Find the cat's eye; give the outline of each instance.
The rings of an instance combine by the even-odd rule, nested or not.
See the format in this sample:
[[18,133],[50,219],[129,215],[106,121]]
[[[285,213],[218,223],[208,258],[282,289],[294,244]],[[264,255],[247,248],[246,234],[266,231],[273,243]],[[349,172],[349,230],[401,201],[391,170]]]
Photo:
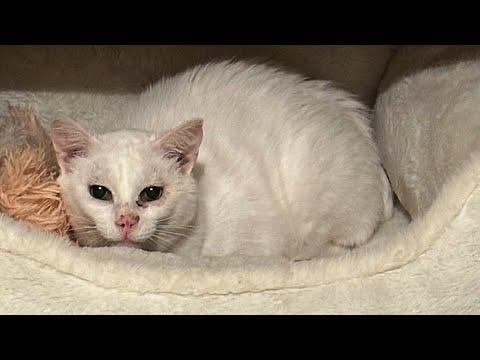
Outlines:
[[142,191],[139,196],[141,202],[147,202],[157,200],[162,196],[163,192],[163,187],[154,186],[150,186],[142,190]]
[[109,189],[103,186],[99,185],[91,185],[89,188],[90,195],[94,198],[105,201],[108,201],[112,199],[112,195]]

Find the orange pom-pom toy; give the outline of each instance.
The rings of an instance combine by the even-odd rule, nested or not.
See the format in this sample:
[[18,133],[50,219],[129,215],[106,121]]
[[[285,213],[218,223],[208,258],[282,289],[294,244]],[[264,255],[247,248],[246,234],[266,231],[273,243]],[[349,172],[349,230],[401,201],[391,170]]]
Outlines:
[[0,124],[0,210],[14,218],[24,221],[28,224],[66,236],[70,228],[67,216],[56,179],[59,173],[59,169],[51,140],[31,110],[25,110],[14,107],[10,107],[8,116]]

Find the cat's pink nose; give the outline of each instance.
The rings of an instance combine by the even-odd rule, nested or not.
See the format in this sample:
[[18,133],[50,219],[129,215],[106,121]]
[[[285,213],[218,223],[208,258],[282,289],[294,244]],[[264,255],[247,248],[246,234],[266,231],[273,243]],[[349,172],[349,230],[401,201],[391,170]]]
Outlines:
[[122,230],[123,235],[128,235],[139,221],[139,215],[131,213],[129,214],[121,215],[119,219],[115,222]]

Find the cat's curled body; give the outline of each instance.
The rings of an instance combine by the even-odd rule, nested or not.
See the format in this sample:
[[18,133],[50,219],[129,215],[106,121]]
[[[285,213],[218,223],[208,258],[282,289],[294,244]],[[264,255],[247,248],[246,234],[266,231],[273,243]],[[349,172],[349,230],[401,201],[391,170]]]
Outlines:
[[[368,110],[346,92],[335,88],[325,81],[305,81],[301,76],[285,72],[273,67],[237,62],[222,62],[198,66],[171,78],[162,80],[137,97],[128,98],[123,111],[110,121],[109,127],[120,131],[99,135],[80,134],[84,140],[75,138],[82,131],[66,124],[57,124],[53,132],[53,140],[63,167],[59,180],[67,208],[84,244],[95,246],[124,242],[118,235],[116,220],[124,213],[138,213],[138,247],[189,254],[199,251],[205,255],[217,256],[233,254],[259,256],[285,256],[296,259],[305,259],[320,255],[331,244],[349,247],[362,244],[369,240],[379,223],[392,215],[392,202],[389,184],[380,162],[370,129]],[[155,202],[138,205],[138,192],[156,182],[164,189],[161,198]],[[101,202],[88,194],[88,186],[93,184],[105,186],[111,190],[114,199]],[[181,150],[182,146],[194,147],[188,159],[172,156],[171,149]],[[78,147],[69,153],[72,143]]]

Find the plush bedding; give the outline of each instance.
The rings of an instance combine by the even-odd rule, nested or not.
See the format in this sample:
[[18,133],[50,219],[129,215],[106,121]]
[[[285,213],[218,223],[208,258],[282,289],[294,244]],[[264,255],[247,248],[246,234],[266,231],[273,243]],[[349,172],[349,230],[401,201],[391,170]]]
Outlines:
[[[22,223],[0,213],[0,313],[135,314],[167,314],[183,313],[340,314],[480,313],[480,221],[480,161],[476,147],[477,126],[475,116],[479,64],[471,59],[467,63],[440,65],[433,71],[428,68],[412,72],[402,56],[404,48],[393,55],[389,67],[395,69],[396,76],[389,77],[387,66],[391,49],[387,47],[360,49],[356,47],[292,49],[277,49],[277,54],[314,51],[317,55],[308,57],[308,65],[318,69],[314,74],[327,74],[331,63],[341,63],[348,72],[332,72],[331,77],[340,76],[346,87],[363,82],[350,81],[352,74],[361,73],[367,80],[354,91],[372,104],[382,74],[386,71],[385,79],[392,79],[382,85],[375,108],[375,130],[383,161],[399,201],[393,218],[381,226],[367,245],[332,256],[297,262],[234,257],[222,258],[193,258],[161,253],[150,253],[128,248],[80,248],[56,235],[27,227]],[[107,80],[120,68],[134,68],[140,76],[134,79],[138,85],[158,75],[158,66],[154,70],[143,57],[136,58],[127,48],[88,49],[80,53],[90,59],[87,51],[102,52],[93,62],[83,61],[71,70],[94,64],[113,71],[102,76]],[[15,89],[12,75],[0,74],[1,88],[16,91],[34,88],[32,77],[25,76],[25,81]],[[135,88],[131,79],[117,81],[111,88],[106,80],[102,92],[127,87]],[[28,70],[40,61],[30,59],[23,68]],[[14,57],[19,53],[3,48],[4,55]],[[31,50],[22,49],[25,59]],[[63,88],[57,83],[50,83],[56,88]],[[98,126],[108,130],[108,124]]]

